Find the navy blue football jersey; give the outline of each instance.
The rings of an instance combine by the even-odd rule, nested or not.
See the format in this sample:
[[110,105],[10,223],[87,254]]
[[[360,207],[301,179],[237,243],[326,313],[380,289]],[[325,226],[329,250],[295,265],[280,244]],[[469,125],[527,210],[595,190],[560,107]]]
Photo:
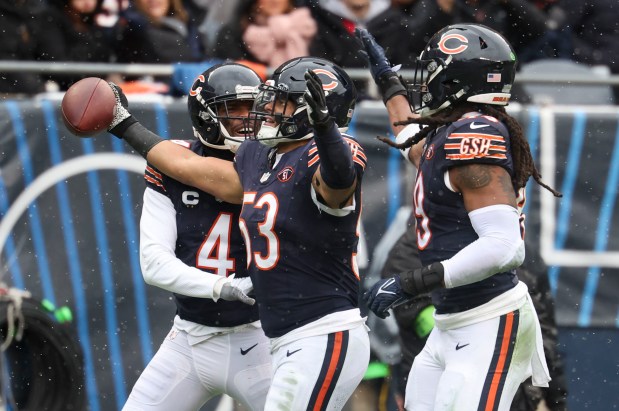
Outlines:
[[[177,239],[175,250],[176,257],[188,265],[203,270],[205,275],[216,275],[227,276],[235,272],[237,278],[247,276],[245,243],[238,226],[241,206],[224,202],[201,190],[181,183],[162,173],[151,164],[147,164],[145,174],[146,186],[168,197],[173,204],[176,211]],[[258,309],[237,301],[214,300],[186,296],[174,293],[174,298],[180,318],[207,326],[220,327],[229,327],[244,324],[258,320]],[[209,149],[197,141],[184,141],[174,140],[201,156],[207,156]]]
[[277,337],[329,314],[358,307],[359,278],[356,263],[359,221],[361,209],[361,192],[360,185],[367,159],[361,146],[351,137],[343,136],[350,146],[357,173],[358,185],[354,195],[354,210],[345,216],[335,216],[318,208],[312,197],[312,179],[320,161],[314,140],[283,155],[272,169],[275,151],[256,141],[245,141],[237,153],[234,161],[244,189],[243,209],[241,215],[241,229],[246,235],[249,269],[253,282],[263,330],[268,337]]
[[[451,191],[446,184],[447,173],[450,168],[473,163],[489,164],[501,166],[513,177],[514,173],[509,134],[505,125],[493,117],[484,116],[466,117],[442,127],[427,137],[421,159],[414,191],[414,201],[416,221],[417,238],[421,261],[425,265],[449,259],[466,246],[478,239],[464,206],[462,195]],[[515,286],[518,282],[515,271],[496,274],[479,282],[449,289],[437,289],[432,294],[432,299],[438,313],[450,313],[463,311],[480,305]]]

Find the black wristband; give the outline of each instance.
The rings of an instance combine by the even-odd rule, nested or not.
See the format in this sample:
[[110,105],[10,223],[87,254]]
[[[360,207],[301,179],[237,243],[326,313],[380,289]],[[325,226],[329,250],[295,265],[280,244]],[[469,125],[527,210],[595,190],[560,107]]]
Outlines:
[[327,115],[323,120],[319,122],[315,122],[311,125],[314,131],[318,133],[324,133],[328,131],[334,124],[335,123],[333,118],[329,115]]
[[397,95],[407,95],[407,91],[401,79],[396,72],[392,71],[388,71],[379,77],[376,82],[384,103],[386,103],[388,100]]
[[[122,138],[143,157],[146,159],[148,152],[156,145],[165,140],[147,129],[136,120],[124,130]],[[124,122],[118,125],[121,126]]]
[[435,289],[443,286],[444,276],[444,266],[440,263],[434,263],[428,266],[401,273],[400,275],[402,290],[414,296],[427,293]]
[[110,133],[117,137],[121,139],[123,139],[126,132],[129,127],[134,124],[138,122],[133,116],[129,116],[114,127],[108,131],[110,132]]

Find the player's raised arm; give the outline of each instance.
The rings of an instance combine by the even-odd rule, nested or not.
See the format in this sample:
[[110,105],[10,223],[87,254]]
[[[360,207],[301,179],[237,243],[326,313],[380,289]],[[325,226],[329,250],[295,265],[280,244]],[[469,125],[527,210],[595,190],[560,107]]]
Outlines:
[[[359,52],[367,58],[372,77],[377,85],[384,103],[387,109],[392,131],[396,137],[396,144],[402,143],[413,137],[419,130],[419,126],[414,124],[408,125],[402,123],[412,119],[419,118],[418,114],[413,113],[407,95],[407,89],[387,58],[383,49],[366,29],[356,29],[356,36],[361,42],[364,49]],[[409,149],[403,150],[403,155],[417,167],[424,144],[417,144]]]
[[232,162],[210,157],[202,157],[178,145],[163,139],[143,126],[131,114],[128,110],[128,103],[125,95],[117,85],[109,83],[116,95],[117,103],[116,103],[114,119],[108,129],[110,133],[125,141],[146,159],[164,173],[185,184],[196,187],[225,201],[239,204],[242,200],[242,189],[239,179]]
[[314,189],[318,192],[329,206],[333,208],[340,208],[350,200],[355,190],[357,182],[356,172],[349,144],[343,139],[328,109],[322,83],[320,79],[316,73],[308,70],[305,74],[307,89],[304,96],[308,109],[308,117],[314,132],[314,138],[320,158],[320,166],[316,172],[313,182]]

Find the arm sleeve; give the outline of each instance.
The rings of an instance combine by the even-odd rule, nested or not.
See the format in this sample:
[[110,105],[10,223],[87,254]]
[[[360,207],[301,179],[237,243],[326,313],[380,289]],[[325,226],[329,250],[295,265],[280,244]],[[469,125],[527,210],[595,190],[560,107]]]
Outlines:
[[168,197],[147,187],[144,194],[143,206],[140,223],[140,262],[144,279],[147,284],[156,286],[175,293],[193,297],[218,299],[221,288],[227,282],[227,278],[205,272],[185,264],[175,256],[175,245],[177,237],[176,212],[172,203]]
[[353,153],[349,144],[341,135],[335,123],[331,122],[330,126],[325,129],[318,127],[314,127],[314,131],[315,135],[314,139],[320,158],[320,168],[323,181],[332,189],[345,189],[351,186],[355,180],[356,176],[356,171],[354,165]]
[[461,250],[451,258],[442,262],[444,269],[444,282],[447,289],[477,282],[489,277],[494,274],[511,270],[521,265],[524,260],[525,252],[524,242],[521,237],[518,211],[513,207],[506,205],[493,205],[475,210],[469,213],[470,220],[479,238]]
[[[412,123],[407,125],[400,131],[396,137],[395,142],[399,144],[403,143],[410,138],[417,134],[420,130],[419,124]],[[400,153],[404,156],[405,160],[410,162],[409,154],[411,147],[409,147],[403,150],[400,150]]]

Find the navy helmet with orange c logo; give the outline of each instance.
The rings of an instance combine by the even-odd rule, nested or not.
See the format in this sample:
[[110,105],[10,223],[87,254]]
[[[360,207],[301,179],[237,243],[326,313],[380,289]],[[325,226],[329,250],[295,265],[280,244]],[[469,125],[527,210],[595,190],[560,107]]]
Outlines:
[[[222,63],[211,67],[196,77],[188,96],[188,107],[195,135],[204,145],[214,148],[228,150],[235,152],[242,141],[252,133],[248,115],[241,116],[231,114],[230,105],[240,101],[245,101],[252,107],[259,86],[262,82],[259,76],[251,68],[235,63]],[[243,127],[236,131],[228,129],[226,125],[231,120],[243,121]]]
[[259,129],[254,138],[269,146],[274,146],[281,142],[286,142],[307,139],[313,136],[309,122],[306,103],[304,99],[304,95],[306,88],[305,73],[309,70],[314,71],[322,82],[329,114],[333,117],[339,129],[345,132],[351,120],[357,98],[355,86],[346,72],[336,64],[325,59],[314,57],[300,57],[289,60],[278,67],[274,72],[270,80],[259,87],[259,92],[256,98],[252,115],[254,119],[261,126],[255,126],[254,131]]
[[516,56],[511,45],[501,34],[485,26],[478,24],[458,24],[444,27],[431,38],[418,59],[413,82],[407,85],[409,97],[413,111],[425,117],[436,113],[461,101],[468,101],[486,104],[503,105],[508,104],[516,70]]

